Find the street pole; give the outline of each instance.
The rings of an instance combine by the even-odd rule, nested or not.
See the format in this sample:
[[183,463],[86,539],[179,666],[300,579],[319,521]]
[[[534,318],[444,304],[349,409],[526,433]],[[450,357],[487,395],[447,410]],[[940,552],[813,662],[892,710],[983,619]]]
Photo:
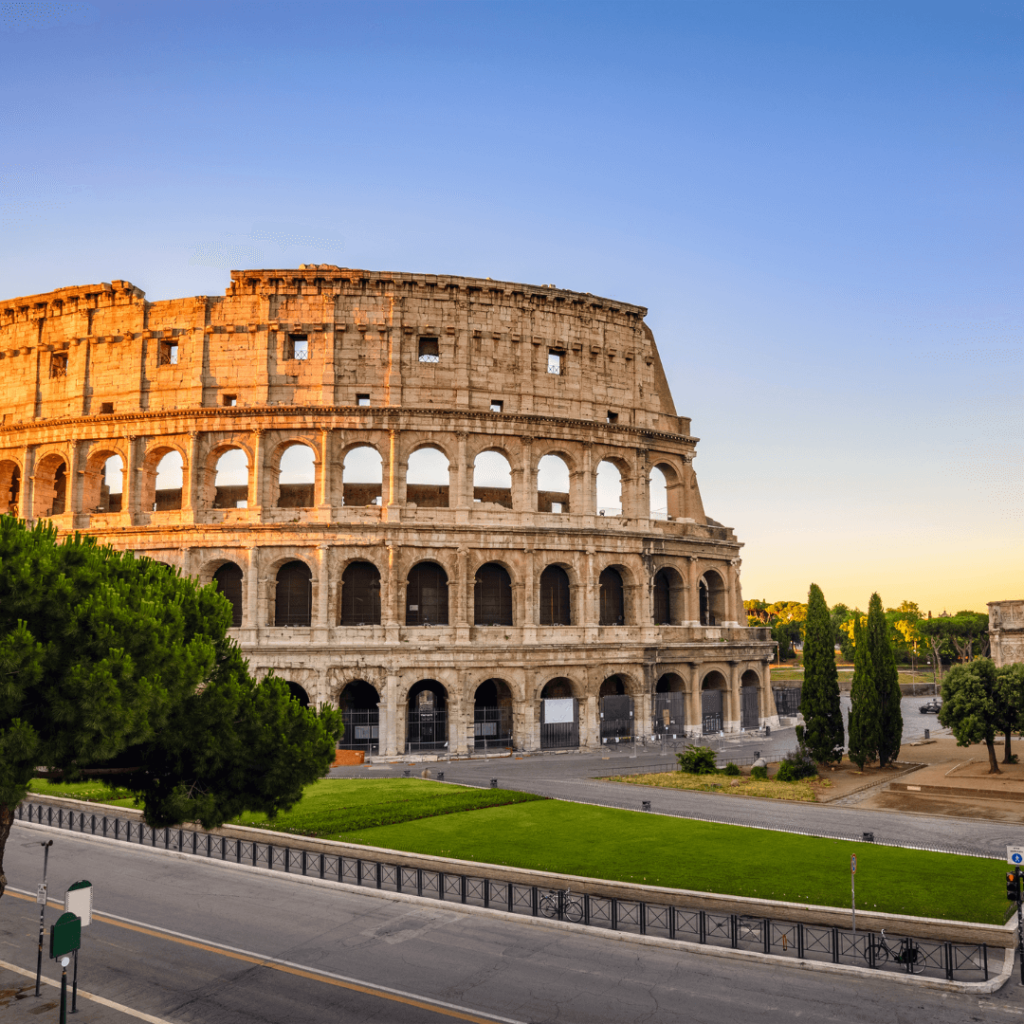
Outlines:
[[40,905],[40,914],[35,993],[36,998],[40,995],[42,956],[45,927],[46,891],[46,880],[49,848],[53,845],[51,840],[40,844],[44,850],[44,867],[43,880],[41,888],[42,898]]
[[61,960],[62,967],[61,986],[60,1017],[59,1018],[60,1024],[67,1024],[67,974],[66,969],[68,962],[68,958],[64,956]]
[[1017,889],[1017,895],[1018,953],[1020,960],[1021,983],[1024,987],[1024,917],[1022,917],[1021,878],[1022,871],[1020,867],[1015,868]]
[[855,887],[856,863],[856,855],[851,855],[851,898],[852,920],[852,929],[855,939],[856,925]]
[[77,981],[78,967],[79,949],[74,950],[74,958],[73,979],[71,1013],[77,1013]]

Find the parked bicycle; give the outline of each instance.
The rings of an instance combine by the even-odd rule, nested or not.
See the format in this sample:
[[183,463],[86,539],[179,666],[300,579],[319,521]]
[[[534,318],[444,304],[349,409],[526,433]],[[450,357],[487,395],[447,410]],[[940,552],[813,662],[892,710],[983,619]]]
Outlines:
[[895,963],[903,965],[911,973],[919,974],[923,972],[924,968],[919,962],[920,956],[920,947],[914,940],[908,937],[901,939],[895,948],[887,942],[884,928],[882,929],[878,940],[869,939],[869,945],[865,948],[864,957],[870,962],[871,957],[870,946],[873,942],[875,963],[883,963],[890,959]]
[[564,890],[551,890],[540,898],[539,908],[544,917],[555,918],[559,916],[559,902],[561,899],[561,916],[565,919],[576,923],[583,919],[584,914],[583,897],[572,895],[570,888]]

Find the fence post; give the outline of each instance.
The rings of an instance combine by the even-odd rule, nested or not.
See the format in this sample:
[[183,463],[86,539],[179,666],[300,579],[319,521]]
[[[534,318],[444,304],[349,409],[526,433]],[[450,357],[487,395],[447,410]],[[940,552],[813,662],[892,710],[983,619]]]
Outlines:
[[584,924],[588,926],[591,924],[591,918],[590,895],[586,892],[583,897],[584,917]]
[[944,945],[945,963],[945,973],[947,980],[953,980],[953,956],[952,943],[947,941]]
[[258,845],[254,838],[252,845],[252,866],[255,867],[257,866],[258,858]]
[[198,855],[198,833],[196,830],[192,830],[192,855]]
[[442,871],[438,871],[438,898],[443,901],[445,898],[445,873]]
[[668,908],[669,934],[669,940],[675,940],[676,936],[676,910],[675,906],[671,905]]
[[183,837],[184,835],[183,831],[180,827],[178,830],[178,852],[183,852],[184,845],[184,841]]
[[222,861],[226,860],[226,837],[222,835],[220,843],[220,854],[221,854],[220,858]]
[[618,899],[612,896],[611,901],[611,930],[617,930],[618,922]]
[[732,948],[737,948],[738,944],[738,918],[736,914],[730,914],[730,939]]
[[514,885],[510,880],[506,884],[506,891],[507,913],[514,913]]
[[375,881],[377,890],[381,890],[382,886],[383,865],[381,862],[377,862],[375,872],[376,876]]
[[362,862],[360,858],[356,858],[356,875],[357,885],[362,885]]
[[423,893],[423,869],[419,866],[417,869],[417,896],[422,897]]
[[94,836],[96,832],[96,815],[92,813],[91,818],[91,831]]
[[289,874],[290,868],[290,858],[291,848],[285,845],[284,850],[284,872]]
[[341,882],[343,881],[343,868],[344,860],[343,856],[339,853],[337,862],[338,866],[337,868],[338,872],[338,881]]
[[274,848],[273,844],[267,844],[267,864],[268,870],[273,870],[274,852]]
[[643,901],[639,901],[639,915],[640,935],[647,935],[647,922],[646,903]]
[[706,943],[707,938],[706,915],[706,911],[700,910],[698,919],[699,937],[699,942],[703,944]]
[[867,937],[869,960],[869,965],[873,970],[876,966],[876,954],[873,934],[872,936],[870,933]]
[[57,827],[59,828],[63,827],[63,809],[58,807],[58,823]]
[[538,916],[539,908],[539,897],[537,885],[532,886],[531,902],[532,916]]
[[490,903],[490,882],[489,878],[485,878],[484,881],[483,893],[484,907],[489,909]]
[[242,842],[240,838],[236,838],[236,863],[241,864],[241,842]]
[[206,854],[207,858],[212,857],[212,842],[213,836],[208,833],[205,834],[206,842]]
[[839,931],[838,927],[832,927],[832,963],[839,963]]
[[132,822],[129,820],[125,822],[125,840],[127,843],[131,843]]
[[988,973],[987,944],[982,942],[983,965],[984,973],[984,980],[988,981]]
[[[321,853],[319,856],[319,877],[324,880],[325,877],[325,854]],[[400,884],[399,886],[399,892],[400,890]]]
[[797,927],[798,953],[798,957],[802,959],[804,958],[804,925],[798,922]]
[[467,901],[467,879],[465,875],[460,875],[460,895],[461,903],[465,904]]
[[770,954],[771,950],[771,920],[766,918],[763,922],[764,935],[763,936],[763,950],[765,954]]

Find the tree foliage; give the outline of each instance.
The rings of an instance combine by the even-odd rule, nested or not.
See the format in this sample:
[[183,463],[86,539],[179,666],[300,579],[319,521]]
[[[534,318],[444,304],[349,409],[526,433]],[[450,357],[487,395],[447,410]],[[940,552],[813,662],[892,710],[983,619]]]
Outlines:
[[901,694],[889,626],[885,617],[880,596],[876,593],[870,598],[865,640],[877,694],[878,720],[878,756],[880,768],[896,761],[901,747],[903,723],[901,705]]
[[337,711],[303,709],[290,696],[285,683],[269,677],[257,686],[236,644],[225,635],[231,621],[231,606],[213,586],[204,587],[156,562],[113,550],[77,535],[57,542],[56,529],[45,523],[30,529],[10,516],[0,516],[0,896],[3,890],[2,856],[15,809],[35,774],[67,782],[93,775],[137,793],[148,823],[159,827],[194,819],[211,828],[247,809],[272,815],[293,805],[306,785],[326,772],[341,725]]
[[988,623],[988,614],[968,611],[961,611],[952,616],[944,615],[935,618],[918,620],[917,630],[932,652],[938,667],[942,661],[968,663],[976,657],[986,656],[989,648]]
[[873,673],[873,666],[868,654],[865,631],[858,616],[853,623],[855,649],[853,678],[851,689],[851,708],[849,718],[849,758],[862,769],[865,763],[877,757],[880,740],[877,691]]
[[815,584],[811,584],[807,606],[808,610],[804,630],[804,679],[802,688],[800,710],[804,718],[804,741],[814,760],[821,764],[842,761],[844,745],[844,729],[836,664],[833,623],[822,590]]

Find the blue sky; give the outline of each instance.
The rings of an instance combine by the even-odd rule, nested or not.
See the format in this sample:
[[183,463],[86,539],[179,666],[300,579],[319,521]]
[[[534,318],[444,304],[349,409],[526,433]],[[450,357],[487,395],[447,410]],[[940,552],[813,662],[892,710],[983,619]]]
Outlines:
[[679,409],[701,439],[696,466],[708,515],[734,526],[744,542],[745,596],[802,599],[813,579],[830,600],[865,606],[875,588],[889,606],[910,598],[935,613],[1020,596],[1024,578],[1024,367],[1021,296],[1024,3],[497,3],[147,3],[0,4],[0,269],[5,297],[114,278],[131,279],[153,299],[223,291],[231,268],[325,262],[371,268],[463,274],[558,285],[647,305]]

